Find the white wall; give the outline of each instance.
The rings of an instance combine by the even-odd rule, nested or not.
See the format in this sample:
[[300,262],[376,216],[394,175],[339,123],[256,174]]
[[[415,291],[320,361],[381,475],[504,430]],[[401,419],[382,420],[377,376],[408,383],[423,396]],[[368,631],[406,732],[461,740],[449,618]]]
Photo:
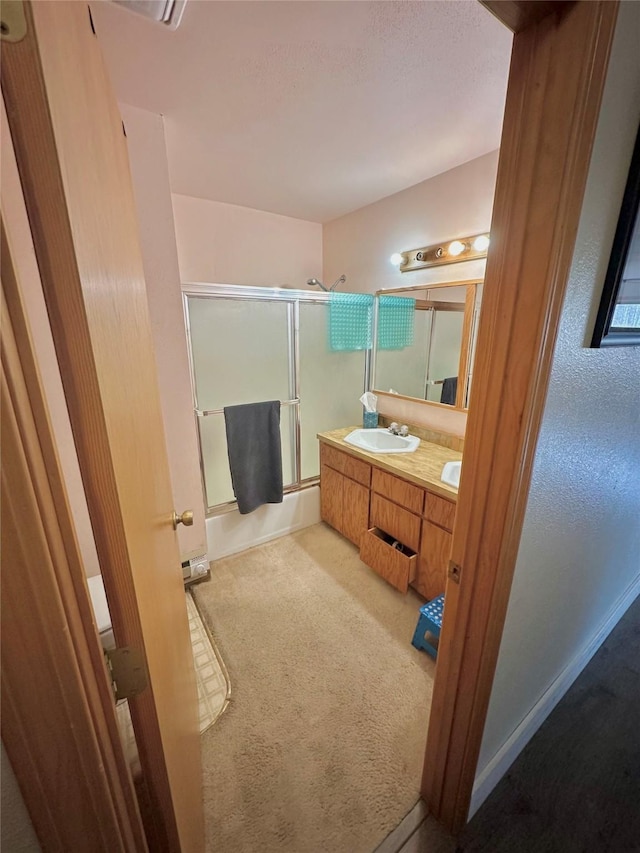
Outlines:
[[30,818],[3,743],[0,749],[1,800],[0,809],[2,818],[1,823],[0,848],[7,853],[40,853],[41,848],[39,844]]
[[187,349],[168,171],[163,117],[122,103],[121,110],[126,129],[133,185],[138,217],[140,240],[156,360],[167,451],[175,510],[193,509],[195,524],[191,527],[178,526],[178,540],[183,559],[192,552],[206,553],[205,512],[200,473],[197,439],[193,410]]
[[564,693],[640,589],[640,348],[588,349],[640,116],[640,70],[637,35],[640,30],[640,3],[622,3],[620,11],[569,283],[563,310],[514,579],[477,772],[473,808],[479,805]]
[[[390,288],[405,288],[413,285],[472,279],[483,280],[486,260],[469,261],[403,274],[388,261],[393,253],[412,249],[451,239],[488,231],[490,227],[499,151],[494,151],[324,225],[323,232],[323,263],[326,279],[331,282],[344,273],[347,277],[345,288],[350,291],[367,292]],[[381,413],[393,419],[463,436],[466,428],[466,413],[453,411],[447,406],[441,408],[417,402],[381,398],[379,408]]]
[[351,213],[325,224],[323,230],[324,249],[323,254],[325,275],[330,282],[343,273],[347,275],[347,291],[372,292],[379,289],[412,286],[427,283],[473,279],[481,280],[484,276],[485,260],[470,261],[406,273],[402,273],[388,261],[392,254],[451,239],[488,231],[490,227],[499,151],[494,151]]
[[173,194],[173,204],[179,265],[182,282],[198,282],[305,289],[307,279],[315,277],[322,280],[322,225],[316,223],[234,205],[181,195]]

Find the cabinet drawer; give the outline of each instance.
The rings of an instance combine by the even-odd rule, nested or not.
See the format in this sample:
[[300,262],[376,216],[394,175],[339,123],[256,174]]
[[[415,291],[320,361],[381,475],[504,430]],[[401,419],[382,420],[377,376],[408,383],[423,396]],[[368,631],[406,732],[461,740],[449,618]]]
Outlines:
[[369,487],[371,478],[371,465],[364,461],[357,459],[349,454],[338,450],[323,443],[320,443],[320,458],[321,464],[333,469],[358,482],[365,486]]
[[342,473],[344,472],[346,454],[343,453],[321,442],[320,447],[320,457],[321,465],[325,465]]
[[374,492],[371,496],[370,526],[379,528],[412,550],[417,552],[419,547],[421,520],[419,516],[413,514],[380,496]]
[[424,517],[428,520],[452,532],[454,523],[456,510],[456,504],[435,495],[429,492],[426,493]]
[[344,467],[344,475],[367,487],[370,487],[371,473],[371,465],[363,461],[345,454]]
[[417,554],[408,555],[395,549],[386,541],[382,532],[374,528],[367,531],[362,538],[361,544],[360,557],[363,562],[369,566],[394,587],[403,593],[407,593],[408,585],[413,581],[416,572]]
[[374,468],[372,475],[372,490],[408,510],[418,514],[422,513],[424,501],[424,490],[393,475]]

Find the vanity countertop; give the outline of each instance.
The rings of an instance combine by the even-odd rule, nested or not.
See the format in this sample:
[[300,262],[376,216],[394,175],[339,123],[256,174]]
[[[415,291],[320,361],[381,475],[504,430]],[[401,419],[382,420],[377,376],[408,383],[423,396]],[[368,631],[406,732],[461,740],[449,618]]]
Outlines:
[[369,452],[346,443],[344,439],[355,427],[348,427],[316,434],[319,440],[353,456],[369,462],[379,468],[451,500],[457,501],[458,490],[444,483],[440,479],[443,467],[446,462],[462,460],[462,453],[422,439],[418,448],[413,453],[397,453],[389,454]]

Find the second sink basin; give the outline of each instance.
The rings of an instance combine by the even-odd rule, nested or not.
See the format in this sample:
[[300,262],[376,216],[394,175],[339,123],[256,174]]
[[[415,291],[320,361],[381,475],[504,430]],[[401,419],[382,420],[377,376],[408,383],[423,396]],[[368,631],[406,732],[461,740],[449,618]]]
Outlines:
[[344,441],[352,445],[373,453],[403,453],[414,452],[420,444],[420,439],[415,436],[401,436],[390,433],[384,427],[374,429],[355,429],[345,437]]
[[462,461],[452,461],[444,464],[441,476],[441,481],[457,489],[459,486],[461,467]]

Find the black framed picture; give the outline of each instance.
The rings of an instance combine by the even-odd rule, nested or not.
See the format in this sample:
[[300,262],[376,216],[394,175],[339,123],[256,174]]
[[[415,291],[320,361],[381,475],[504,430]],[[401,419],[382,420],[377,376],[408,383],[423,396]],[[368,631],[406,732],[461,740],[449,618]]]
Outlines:
[[598,347],[640,345],[640,132],[639,128],[608,267],[604,283],[601,301],[596,320],[591,346]]

